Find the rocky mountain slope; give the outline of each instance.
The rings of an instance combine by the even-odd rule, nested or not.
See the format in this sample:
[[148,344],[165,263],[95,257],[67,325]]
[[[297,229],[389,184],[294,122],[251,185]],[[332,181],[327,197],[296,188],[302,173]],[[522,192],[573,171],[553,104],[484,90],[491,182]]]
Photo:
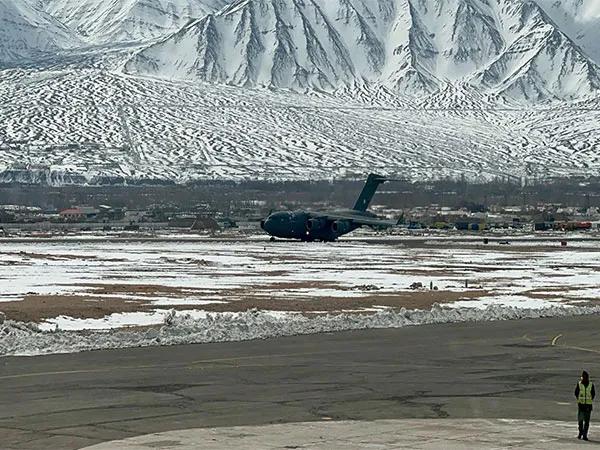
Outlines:
[[600,174],[600,106],[590,101],[575,103],[572,107],[501,109],[468,106],[462,109],[440,107],[443,98],[460,101],[468,92],[447,90],[425,98],[422,104],[408,103],[391,106],[385,97],[378,103],[344,98],[259,89],[246,89],[218,84],[190,83],[137,78],[95,69],[69,69],[56,70],[53,76],[33,70],[5,71],[0,81],[0,98],[6,99],[0,109],[0,182],[65,184],[136,183],[141,181],[184,182],[200,179],[327,179],[377,170],[395,176],[421,180],[448,176],[481,179]]
[[80,45],[81,43],[76,35],[67,27],[51,16],[23,1],[7,0],[0,0],[0,69],[3,65],[28,63],[33,59]]
[[48,13],[60,20],[82,36],[85,41],[93,44],[128,41],[141,41],[150,40],[175,31],[187,23],[191,19],[203,17],[221,8],[227,4],[229,0],[121,0],[117,1],[97,0],[39,0],[38,5]]
[[600,1],[596,0],[537,0],[539,4],[564,33],[568,35],[572,40],[582,48],[584,52],[593,58],[596,62],[600,62]]
[[291,89],[297,91],[312,89],[329,91],[368,84],[382,85],[399,93],[414,96],[442,89],[447,83],[467,84],[488,95],[528,101],[581,98],[600,89],[600,66],[564,32],[536,2],[524,0],[435,0],[329,0],[325,2],[314,0],[238,0],[225,9],[189,24],[176,33],[140,52],[125,66],[128,73],[180,79],[192,79],[236,85]]
[[0,182],[80,184],[159,182],[185,182],[198,179],[298,179],[338,177],[375,171],[416,179],[465,176],[474,178],[600,175],[600,43],[597,0],[73,0],[0,0]]

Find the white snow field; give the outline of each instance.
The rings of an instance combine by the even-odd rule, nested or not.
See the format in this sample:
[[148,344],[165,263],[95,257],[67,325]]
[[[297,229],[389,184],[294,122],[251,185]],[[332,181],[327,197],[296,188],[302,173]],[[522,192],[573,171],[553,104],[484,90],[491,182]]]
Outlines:
[[95,184],[144,179],[184,182],[196,179],[327,179],[378,170],[415,180],[464,175],[468,178],[489,179],[499,176],[533,177],[600,174],[600,111],[592,100],[569,105],[519,109],[492,109],[480,103],[473,107],[470,95],[453,88],[420,99],[428,108],[385,94],[364,91],[364,100],[341,93],[335,96],[240,88],[200,82],[180,82],[137,78],[94,68],[72,68],[4,70],[0,76],[0,181],[45,182],[52,184]]
[[379,328],[397,328],[416,325],[478,321],[530,319],[546,317],[562,317],[591,314],[600,314],[600,307],[592,306],[567,308],[556,306],[539,309],[490,306],[484,309],[466,308],[443,308],[436,304],[431,310],[386,310],[369,315],[346,313],[324,315],[312,318],[296,314],[290,314],[284,317],[275,316],[266,312],[255,310],[237,314],[217,313],[198,318],[185,313],[174,313],[165,317],[161,327],[118,329],[106,332],[80,331],[42,331],[36,324],[8,321],[0,323],[0,356],[30,356],[54,353],[71,353],[90,350],[201,343],[253,340],[287,336]]
[[47,183],[52,185],[120,183],[150,179],[181,183],[198,179],[331,179],[378,170],[415,180],[464,175],[470,178],[600,175],[600,95],[600,20],[595,0],[536,0],[437,0],[433,3],[414,0],[123,0],[0,0],[0,182]]
[[0,0],[0,69],[4,63],[11,63],[28,62],[46,54],[66,49],[78,47],[81,43],[77,34],[67,27],[54,17],[34,7],[28,1],[16,0]]
[[[8,317],[0,327],[0,354],[30,354],[131,346],[252,339],[295,334],[378,327],[388,327],[472,320],[491,320],[600,313],[600,242],[595,240],[573,241],[564,249],[556,239],[515,242],[510,246],[434,239],[417,244],[408,240],[373,243],[348,240],[331,244],[269,243],[253,239],[225,241],[218,240],[141,242],[69,241],[12,243],[3,241],[0,258],[0,308]],[[35,318],[32,324],[13,320],[21,315]],[[409,289],[413,282],[423,283],[423,289]]]

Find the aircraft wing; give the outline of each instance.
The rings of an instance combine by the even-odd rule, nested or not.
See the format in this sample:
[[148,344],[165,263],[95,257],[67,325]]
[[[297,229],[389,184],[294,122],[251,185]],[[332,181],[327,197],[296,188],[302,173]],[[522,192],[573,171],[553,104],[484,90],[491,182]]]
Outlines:
[[372,227],[392,227],[398,224],[396,221],[385,220],[374,217],[366,217],[355,215],[348,215],[326,214],[327,215],[321,216],[327,220],[335,221],[338,220],[343,220],[351,222],[358,225],[362,225]]

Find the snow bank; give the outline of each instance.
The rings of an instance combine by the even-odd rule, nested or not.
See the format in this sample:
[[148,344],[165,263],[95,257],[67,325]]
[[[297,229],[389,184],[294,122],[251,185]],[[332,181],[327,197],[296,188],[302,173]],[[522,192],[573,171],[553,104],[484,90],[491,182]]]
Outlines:
[[518,308],[493,305],[484,309],[464,308],[448,308],[435,304],[430,311],[414,310],[383,310],[372,315],[350,314],[327,315],[315,317],[306,317],[298,314],[274,315],[263,311],[253,310],[238,314],[224,313],[195,318],[188,314],[179,314],[172,310],[165,318],[163,326],[146,329],[124,329],[99,332],[89,331],[42,331],[36,324],[7,321],[0,323],[0,355],[19,355],[24,356],[55,353],[69,353],[89,350],[199,343],[252,340],[276,337],[352,330],[401,327],[428,324],[522,319],[600,314],[600,307],[569,307],[553,306],[541,309]]

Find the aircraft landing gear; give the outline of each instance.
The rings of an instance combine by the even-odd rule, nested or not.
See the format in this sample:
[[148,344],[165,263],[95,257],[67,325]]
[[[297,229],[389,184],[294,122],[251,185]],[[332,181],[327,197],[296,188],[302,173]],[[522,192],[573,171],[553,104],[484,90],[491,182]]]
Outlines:
[[276,240],[274,236],[271,236],[270,238],[270,242],[275,242],[275,240]]

